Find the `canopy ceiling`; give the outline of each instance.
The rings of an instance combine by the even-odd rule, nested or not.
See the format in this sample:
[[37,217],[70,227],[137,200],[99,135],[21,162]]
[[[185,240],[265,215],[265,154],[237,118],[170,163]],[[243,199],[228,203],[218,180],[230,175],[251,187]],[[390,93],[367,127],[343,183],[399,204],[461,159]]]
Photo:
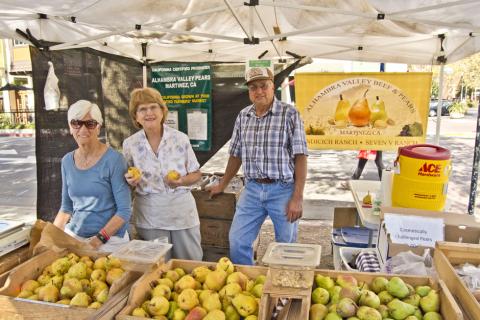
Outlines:
[[[290,59],[293,55],[347,60],[392,62],[416,64],[436,64],[445,61],[438,56],[444,56],[448,64],[480,51],[480,23],[476,15],[480,10],[480,0],[447,1],[443,0],[286,0],[263,1],[207,0],[81,0],[0,0],[0,37],[22,39],[15,30],[28,31],[37,39],[61,44],[53,46],[49,50],[85,47],[129,57],[141,61],[148,58],[150,62],[171,61],[240,61],[257,58],[263,54],[266,59]],[[146,56],[142,55],[142,43],[147,43]],[[244,44],[252,41],[259,44]]]

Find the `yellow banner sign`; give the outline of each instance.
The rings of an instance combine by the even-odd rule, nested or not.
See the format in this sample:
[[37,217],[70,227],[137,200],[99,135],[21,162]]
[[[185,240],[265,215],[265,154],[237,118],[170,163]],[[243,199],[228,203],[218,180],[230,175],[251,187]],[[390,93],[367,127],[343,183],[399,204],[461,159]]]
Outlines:
[[297,106],[304,120],[308,145],[310,149],[365,150],[397,150],[399,146],[424,143],[426,134],[432,73],[295,73],[296,100]]

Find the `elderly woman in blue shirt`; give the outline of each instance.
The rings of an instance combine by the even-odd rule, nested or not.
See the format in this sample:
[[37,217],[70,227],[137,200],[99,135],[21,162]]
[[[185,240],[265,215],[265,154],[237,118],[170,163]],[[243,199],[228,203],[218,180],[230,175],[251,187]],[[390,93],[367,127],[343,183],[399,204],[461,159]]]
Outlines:
[[62,180],[62,200],[61,207],[53,224],[79,240],[84,240],[94,248],[103,251],[112,251],[119,246],[129,241],[127,229],[131,213],[131,200],[130,189],[124,177],[127,170],[127,164],[122,155],[99,140],[100,129],[103,123],[101,112],[97,105],[85,100],[79,100],[68,109],[68,120],[70,132],[79,147],[63,157],[61,166]]

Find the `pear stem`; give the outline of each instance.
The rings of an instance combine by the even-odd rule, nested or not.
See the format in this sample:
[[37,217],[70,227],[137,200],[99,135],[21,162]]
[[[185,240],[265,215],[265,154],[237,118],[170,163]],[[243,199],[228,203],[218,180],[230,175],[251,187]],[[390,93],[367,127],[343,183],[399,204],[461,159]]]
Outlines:
[[376,100],[378,101],[379,100],[379,96],[376,96]]
[[367,93],[369,90],[370,89],[367,89],[364,94],[363,96],[364,96],[365,99]]
[[340,96],[340,100],[343,100],[343,97],[341,93]]

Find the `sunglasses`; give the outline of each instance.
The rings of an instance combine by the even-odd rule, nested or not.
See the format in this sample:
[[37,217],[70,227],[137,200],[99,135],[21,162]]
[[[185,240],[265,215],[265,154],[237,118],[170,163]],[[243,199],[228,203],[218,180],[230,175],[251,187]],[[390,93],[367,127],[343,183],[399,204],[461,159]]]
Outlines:
[[72,119],[70,122],[71,127],[75,129],[80,129],[84,124],[87,129],[94,129],[97,127],[98,123],[97,121],[92,119],[83,121],[84,120],[80,120]]

